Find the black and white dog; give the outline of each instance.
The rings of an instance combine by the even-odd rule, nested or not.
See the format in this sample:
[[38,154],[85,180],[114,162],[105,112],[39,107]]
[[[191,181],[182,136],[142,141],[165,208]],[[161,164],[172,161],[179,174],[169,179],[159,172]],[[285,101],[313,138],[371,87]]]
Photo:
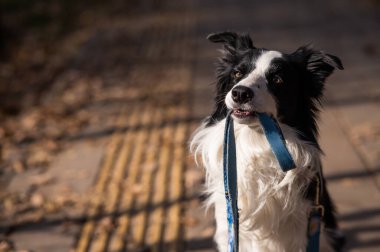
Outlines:
[[[307,242],[307,230],[308,214],[314,198],[316,187],[315,178],[321,167],[321,150],[317,140],[318,131],[316,122],[326,79],[336,68],[343,69],[341,61],[335,56],[315,50],[308,46],[301,47],[293,53],[289,54],[255,47],[247,34],[239,34],[232,32],[223,32],[209,35],[208,40],[224,45],[217,70],[217,82],[215,104],[215,111],[194,134],[191,143],[191,149],[196,156],[200,156],[206,171],[206,184],[208,196],[208,206],[215,206],[216,231],[215,238],[219,251],[227,251],[227,228],[225,198],[223,182],[222,155],[223,135],[227,110],[233,110],[232,116],[235,122],[238,183],[238,201],[240,221],[240,252],[264,251],[273,252],[294,252],[305,251]],[[258,122],[254,112],[263,112],[274,116],[279,122],[285,138],[287,146],[298,168],[285,173],[281,171]],[[341,251],[344,240],[338,229],[334,213],[334,208],[323,182],[322,203],[325,209],[324,226],[321,238],[321,251]]]

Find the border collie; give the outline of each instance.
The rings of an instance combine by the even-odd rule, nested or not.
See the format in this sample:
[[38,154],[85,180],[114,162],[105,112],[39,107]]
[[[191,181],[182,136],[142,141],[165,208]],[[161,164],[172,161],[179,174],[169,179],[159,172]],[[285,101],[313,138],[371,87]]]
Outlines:
[[[326,78],[336,69],[344,69],[338,57],[314,49],[309,46],[304,46],[289,54],[255,47],[249,35],[230,32],[210,34],[207,39],[215,43],[223,43],[222,55],[217,68],[217,80],[214,112],[204,122],[193,135],[190,147],[195,156],[200,157],[206,170],[207,206],[215,207],[216,231],[214,238],[220,251],[227,251],[228,242],[226,214],[226,203],[223,182],[222,154],[223,136],[226,115],[229,109],[233,111],[232,116],[235,122],[235,129],[238,183],[239,231],[240,252],[264,251],[269,252],[297,252],[306,250],[308,215],[316,193],[316,177],[321,169],[321,158],[322,152],[318,143],[318,130],[316,121],[321,103]],[[282,172],[261,129],[255,112],[263,112],[271,115],[277,119],[283,132],[286,143],[297,167],[286,173]],[[325,210],[321,235],[321,251],[342,251],[344,239],[339,231],[334,214],[334,208],[324,182],[322,185],[321,202]]]

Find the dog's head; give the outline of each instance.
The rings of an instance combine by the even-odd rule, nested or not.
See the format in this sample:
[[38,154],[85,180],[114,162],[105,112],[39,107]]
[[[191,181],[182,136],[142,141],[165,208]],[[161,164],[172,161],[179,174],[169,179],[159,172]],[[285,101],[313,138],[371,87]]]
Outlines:
[[213,42],[220,43],[224,45],[217,71],[217,85],[216,108],[214,113],[209,119],[209,124],[224,118],[227,110],[233,110],[233,117],[236,122],[249,125],[257,123],[255,112],[263,112],[273,115],[281,122],[293,127],[304,133],[304,128],[310,128],[312,134],[316,134],[315,118],[319,103],[323,93],[325,80],[332,73],[335,68],[343,69],[340,59],[332,55],[317,51],[308,46],[301,47],[291,54],[287,54],[261,48],[256,48],[248,34],[239,34],[232,32],[209,34],[208,39]]

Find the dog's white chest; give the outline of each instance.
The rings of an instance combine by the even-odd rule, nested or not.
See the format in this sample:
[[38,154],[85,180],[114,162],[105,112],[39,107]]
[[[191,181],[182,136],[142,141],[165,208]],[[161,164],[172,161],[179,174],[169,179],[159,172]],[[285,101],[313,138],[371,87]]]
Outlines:
[[[304,192],[308,183],[316,172],[310,167],[317,167],[320,153],[317,149],[299,140],[291,129],[284,127],[283,131],[287,142],[287,146],[298,168],[285,173],[283,173],[271,151],[268,143],[263,135],[244,125],[236,125],[235,129],[237,160],[238,186],[238,203],[240,219],[240,251],[252,251],[256,248],[260,251],[298,251],[306,245],[307,212],[310,204],[304,197]],[[224,120],[214,126],[200,129],[194,136],[192,143],[192,147],[195,152],[201,155],[203,163],[206,169],[206,187],[209,194],[208,204],[215,207],[215,216],[217,224],[217,230],[215,236],[220,251],[225,251],[223,244],[227,244],[227,229],[222,166],[222,152]]]

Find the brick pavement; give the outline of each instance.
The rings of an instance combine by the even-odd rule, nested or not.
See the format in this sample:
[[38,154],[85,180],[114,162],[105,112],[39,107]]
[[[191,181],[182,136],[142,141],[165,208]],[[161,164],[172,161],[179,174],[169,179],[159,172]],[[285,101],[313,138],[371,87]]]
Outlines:
[[[77,155],[63,151],[47,172],[57,179],[57,183],[47,188],[40,188],[46,197],[56,197],[71,180],[87,186],[71,188],[84,197],[82,206],[57,215],[48,216],[40,223],[21,223],[12,228],[8,236],[18,248],[41,251],[214,251],[212,240],[213,226],[212,213],[205,214],[201,207],[203,171],[196,167],[186,149],[189,136],[201,119],[211,111],[214,63],[218,53],[215,46],[204,39],[208,33],[227,29],[250,32],[256,45],[290,52],[305,43],[314,42],[316,47],[340,56],[346,68],[344,72],[336,72],[328,82],[326,106],[321,118],[321,142],[326,154],[324,161],[328,185],[337,205],[342,228],[346,234],[350,251],[380,251],[380,119],[379,112],[380,46],[380,21],[369,2],[335,0],[331,1],[234,1],[199,0],[183,3],[171,1],[145,1],[129,17],[117,16],[111,17],[100,27],[87,33],[88,42],[79,48],[76,64],[87,66],[86,57],[92,58],[94,67],[92,74],[106,82],[102,90],[109,93],[110,106],[97,107],[91,112],[105,119],[87,129],[66,147]],[[75,165],[80,160],[84,176],[77,176]],[[105,59],[114,63],[104,72],[101,67]],[[16,176],[11,183],[17,188],[23,180]],[[124,38],[133,38],[130,45],[122,43]],[[98,156],[102,157],[93,161],[91,154]],[[66,166],[66,175],[61,172]],[[69,67],[66,73],[74,71]]]

